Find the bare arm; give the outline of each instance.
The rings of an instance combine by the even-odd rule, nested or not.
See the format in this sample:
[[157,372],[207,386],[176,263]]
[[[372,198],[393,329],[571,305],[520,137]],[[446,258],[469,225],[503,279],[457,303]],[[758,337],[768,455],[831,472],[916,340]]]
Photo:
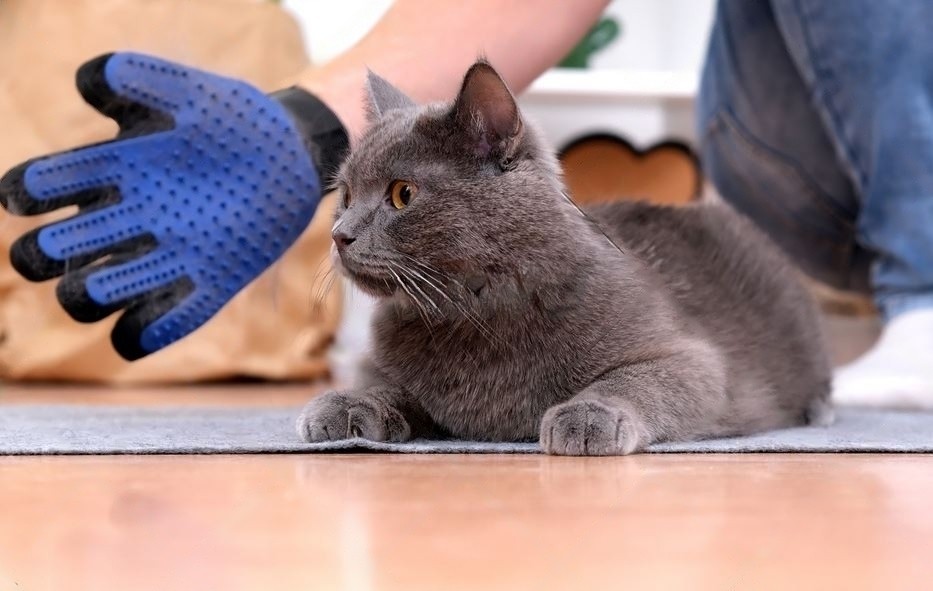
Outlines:
[[604,10],[609,0],[472,0],[465,2],[438,2],[434,0],[398,0],[366,37],[342,55],[323,66],[309,69],[299,78],[299,84],[320,97],[337,113],[353,137],[358,136],[365,122],[362,91],[367,66],[419,101],[426,102],[445,99],[454,95],[464,72],[479,55],[485,55],[503,76],[514,92],[520,92],[540,74],[563,57],[586,32]]

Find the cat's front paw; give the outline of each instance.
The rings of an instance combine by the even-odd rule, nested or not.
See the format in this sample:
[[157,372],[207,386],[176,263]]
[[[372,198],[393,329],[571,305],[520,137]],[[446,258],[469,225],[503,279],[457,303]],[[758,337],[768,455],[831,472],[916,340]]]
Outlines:
[[643,424],[634,412],[596,400],[572,400],[551,408],[546,412],[542,420],[540,432],[540,445],[546,453],[555,455],[594,456],[625,455],[637,450],[643,445]]
[[300,436],[307,442],[330,441],[360,437],[374,441],[386,441],[401,442],[411,438],[411,429],[403,415],[395,408],[383,401],[362,393],[330,391],[313,399],[304,408],[297,421],[297,429]]

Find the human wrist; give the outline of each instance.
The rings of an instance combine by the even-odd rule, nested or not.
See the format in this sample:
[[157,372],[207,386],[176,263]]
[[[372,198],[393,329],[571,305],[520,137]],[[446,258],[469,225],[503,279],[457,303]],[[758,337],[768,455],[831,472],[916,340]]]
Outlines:
[[327,104],[314,94],[297,85],[271,93],[270,97],[280,103],[288,112],[303,138],[325,187],[330,184],[349,148],[349,141],[347,131],[337,115]]

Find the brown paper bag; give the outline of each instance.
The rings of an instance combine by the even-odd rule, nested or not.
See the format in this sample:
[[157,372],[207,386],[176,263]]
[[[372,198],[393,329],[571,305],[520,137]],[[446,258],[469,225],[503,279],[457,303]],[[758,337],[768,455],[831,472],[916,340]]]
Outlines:
[[[0,163],[0,173],[31,157],[113,137],[117,126],[84,104],[74,88],[74,72],[81,63],[102,53],[118,50],[142,51],[252,82],[261,88],[271,91],[309,64],[297,24],[276,3],[241,0],[1,0],[0,5]],[[113,352],[108,336],[117,315],[97,324],[81,325],[70,319],[58,306],[54,293],[55,282],[29,283],[14,272],[7,257],[11,243],[25,231],[62,216],[62,211],[35,218],[19,218],[1,213],[0,226],[0,379],[97,381],[117,383],[184,382],[240,376],[280,379],[315,378],[327,374],[325,353],[337,325],[340,297],[335,288],[316,302],[315,270],[326,271],[332,199],[322,203],[313,223],[281,261],[240,294],[200,330],[175,345],[139,361],[127,364]]]

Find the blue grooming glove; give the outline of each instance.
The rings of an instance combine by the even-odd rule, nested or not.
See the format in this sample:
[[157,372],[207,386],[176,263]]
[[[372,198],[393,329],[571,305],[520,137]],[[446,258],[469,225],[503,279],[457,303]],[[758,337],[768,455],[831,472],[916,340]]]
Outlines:
[[314,214],[322,193],[322,176],[334,171],[347,150],[347,135],[334,114],[314,96],[294,88],[268,96],[248,84],[140,54],[120,53],[104,55],[83,65],[77,73],[77,86],[88,104],[120,124],[116,140],[34,159],[12,169],[0,181],[0,204],[16,215],[36,215],[76,204],[78,214],[31,231],[16,241],[10,251],[13,267],[34,282],[61,277],[56,293],[61,305],[76,321],[93,322],[124,309],[111,335],[116,351],[128,361],[144,357],[186,336],[211,318],[239,291],[278,259],[305,229]]

